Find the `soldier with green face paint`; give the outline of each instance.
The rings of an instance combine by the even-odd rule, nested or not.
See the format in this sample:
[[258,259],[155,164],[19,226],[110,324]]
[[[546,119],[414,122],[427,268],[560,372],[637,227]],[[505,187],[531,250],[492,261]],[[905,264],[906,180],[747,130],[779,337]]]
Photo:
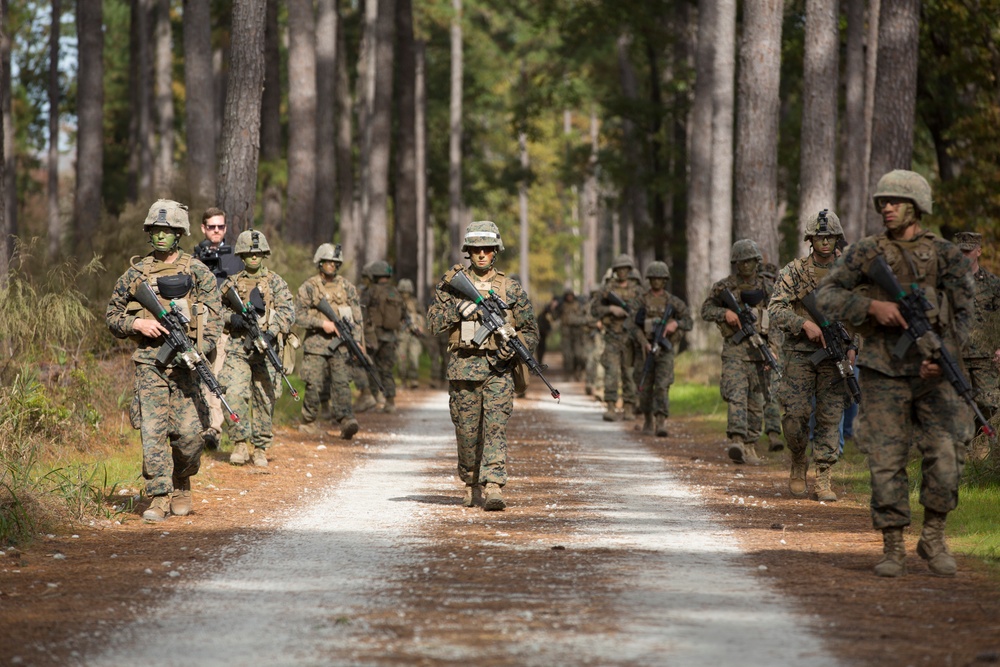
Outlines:
[[131,267],[118,279],[106,311],[106,323],[117,338],[131,338],[138,346],[132,357],[135,367],[135,392],[130,411],[131,425],[141,431],[146,496],[153,500],[142,516],[147,522],[160,522],[171,514],[183,516],[192,512],[191,477],[198,473],[203,445],[202,430],[210,417],[197,373],[176,356],[166,363],[156,359],[167,331],[157,318],[137,301],[135,295],[139,284],[145,282],[154,292],[165,310],[176,308],[189,320],[187,333],[195,350],[202,355],[214,348],[221,334],[220,301],[216,279],[209,268],[177,247],[181,236],[190,234],[187,207],[174,201],[162,199],[152,205],[143,225],[153,250],[148,256],[132,258]]

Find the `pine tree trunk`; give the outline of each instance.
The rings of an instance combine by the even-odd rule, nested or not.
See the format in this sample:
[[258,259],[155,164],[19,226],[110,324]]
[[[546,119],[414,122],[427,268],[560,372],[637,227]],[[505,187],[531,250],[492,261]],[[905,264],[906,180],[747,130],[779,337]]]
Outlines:
[[47,170],[48,174],[47,187],[47,253],[50,260],[56,258],[61,247],[63,231],[59,207],[59,188],[58,149],[60,92],[59,87],[59,47],[61,16],[61,0],[52,0],[51,5],[49,78],[48,97],[49,104]]
[[590,134],[591,152],[583,189],[583,246],[582,250],[583,280],[583,290],[589,293],[598,287],[598,255],[600,196],[597,175],[599,143],[599,126],[596,112],[591,111],[590,118]]
[[265,74],[261,113],[261,161],[274,162],[280,160],[282,144],[281,131],[281,62],[279,46],[280,37],[278,19],[278,0],[267,0],[265,36]]
[[713,84],[712,144],[711,216],[710,276],[713,281],[730,274],[730,256],[732,234],[733,161],[735,54],[736,0],[717,0],[717,23],[716,23]]
[[412,279],[416,285],[418,275],[418,256],[411,249],[419,248],[416,191],[415,139],[416,121],[415,83],[416,73],[412,0],[397,0],[396,10],[397,76],[397,113],[398,123],[395,188],[394,195],[396,277]]
[[190,201],[193,208],[201,209],[214,204],[215,192],[216,159],[215,104],[212,63],[211,36],[211,20],[209,0],[185,0],[183,14],[185,94],[186,112],[187,173]]
[[219,165],[217,203],[226,213],[228,222],[227,239],[233,244],[239,232],[252,227],[256,192],[262,92],[264,80],[264,52],[266,0],[243,0],[234,4],[232,22],[231,70],[227,90]]
[[428,241],[431,237],[428,231],[427,208],[426,141],[426,74],[425,42],[418,39],[415,43],[414,92],[414,158],[415,222],[417,230],[418,265],[415,285],[418,302],[423,303],[433,276],[433,253]]
[[16,178],[15,131],[13,121],[11,95],[11,37],[7,30],[9,23],[8,0],[0,0],[0,116],[2,116],[2,142],[5,149],[0,155],[3,162],[0,169],[5,175],[5,182],[0,185],[0,205],[3,209],[0,213],[0,264],[4,269],[0,277],[7,277],[9,262],[13,249],[12,237],[17,233],[17,197]]
[[843,141],[844,149],[844,159],[842,165],[842,181],[845,185],[840,202],[838,213],[848,242],[854,242],[862,236],[865,209],[866,179],[862,176],[865,171],[865,138],[864,115],[865,93],[865,56],[864,52],[865,18],[865,0],[847,0],[847,37],[845,71],[846,94],[845,99],[845,117]]
[[526,180],[530,164],[527,142],[527,136],[523,131],[518,134],[519,159],[522,171],[525,175],[518,185],[519,219],[519,274],[520,282],[526,294],[531,295],[530,278],[530,243],[528,185]]
[[392,140],[393,83],[395,30],[395,0],[378,0],[378,13],[374,43],[375,87],[371,114],[368,189],[368,214],[364,224],[364,254],[365,262],[387,259],[389,246],[388,226],[388,202],[390,155]]
[[451,264],[460,263],[463,258],[462,247],[464,210],[462,196],[462,125],[463,71],[462,0],[452,0],[453,15],[450,34],[451,46],[450,93],[449,120],[449,215],[448,224],[450,245],[449,256]]
[[153,78],[152,55],[149,48],[152,43],[151,21],[153,0],[132,0],[132,16],[130,38],[130,88],[132,109],[130,121],[129,200],[134,201],[148,196],[152,187],[154,168],[152,144],[153,139],[152,116],[152,94],[150,82]]
[[336,82],[337,26],[337,0],[317,0],[316,42],[316,136],[316,163],[315,228],[312,236],[317,243],[332,242],[336,229],[336,119],[335,86]]
[[170,21],[170,0],[157,0],[155,8],[155,27],[154,31],[155,53],[155,92],[159,139],[156,169],[156,191],[158,196],[170,197],[173,185],[174,173],[173,161],[174,145],[174,114],[172,84],[172,37]]
[[312,243],[315,224],[317,111],[316,104],[316,54],[315,17],[311,0],[287,0],[289,29],[288,68],[289,89],[288,94],[288,167],[286,239],[300,243]]
[[99,229],[102,210],[103,162],[103,145],[104,139],[103,116],[104,89],[103,82],[103,58],[104,40],[102,28],[103,9],[101,0],[77,0],[76,20],[77,24],[79,68],[78,74],[77,113],[78,119],[74,234],[76,254],[82,259],[86,258],[93,248],[93,241]]
[[338,22],[336,69],[337,138],[336,153],[337,164],[336,168],[340,230],[340,240],[344,249],[353,248],[360,228],[354,212],[354,201],[355,189],[354,178],[352,121],[353,109],[353,102],[350,88],[344,32],[344,20],[341,12]]
[[[652,232],[647,194],[646,149],[646,135],[651,133],[643,127],[636,129],[636,121],[627,116],[623,118],[622,125],[625,142],[625,157],[631,171],[628,182],[623,191],[625,202],[624,212],[629,223],[631,238],[626,244],[624,251],[636,259],[637,249],[634,240],[637,236],[642,240],[642,248],[650,248]],[[618,37],[616,46],[619,76],[623,97],[634,105],[638,106],[638,85],[636,73],[629,56],[629,50],[633,39],[631,34],[624,33]]]

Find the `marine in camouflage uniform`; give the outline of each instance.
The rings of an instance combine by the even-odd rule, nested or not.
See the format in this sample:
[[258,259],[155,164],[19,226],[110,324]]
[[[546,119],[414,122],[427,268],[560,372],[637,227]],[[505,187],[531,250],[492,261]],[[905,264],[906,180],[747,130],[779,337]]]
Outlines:
[[[972,264],[970,269],[975,287],[975,318],[969,343],[965,351],[963,359],[969,378],[976,392],[976,402],[988,420],[997,412],[1000,399],[1000,377],[997,366],[1000,361],[1000,350],[990,343],[991,339],[995,340],[995,334],[989,335],[997,330],[997,319],[1000,314],[1000,277],[988,271],[978,263],[982,253],[982,235],[974,232],[961,232],[955,235],[953,241]],[[988,455],[988,449],[975,452],[977,459]]]
[[397,340],[398,331],[403,321],[403,298],[399,291],[391,281],[391,268],[386,261],[375,261],[372,266],[369,273],[373,281],[362,297],[361,302],[367,327],[366,338],[369,343],[374,368],[385,389],[385,401],[382,411],[388,413],[395,413],[395,401],[396,389],[393,370],[397,361]]
[[206,266],[178,248],[181,235],[190,235],[187,207],[174,201],[161,199],[153,204],[144,222],[144,230],[149,233],[153,252],[144,257],[132,259],[131,266],[117,281],[106,311],[106,322],[113,336],[135,340],[137,348],[132,357],[135,367],[135,392],[130,412],[131,424],[141,432],[145,494],[152,498],[151,506],[142,514],[145,521],[162,521],[170,514],[187,515],[192,509],[190,477],[198,473],[203,445],[201,425],[209,420],[209,410],[201,390],[198,373],[176,357],[166,366],[156,359],[167,330],[133,297],[139,283],[145,280],[157,295],[166,310],[172,301],[190,320],[188,334],[196,351],[202,356],[214,347],[221,333],[220,301],[216,278]]
[[296,324],[305,330],[301,376],[306,386],[302,409],[302,430],[311,431],[321,408],[321,391],[328,385],[330,394],[330,408],[333,419],[339,423],[341,437],[350,440],[357,432],[359,427],[351,406],[349,352],[334,324],[317,309],[324,298],[343,320],[352,325],[352,334],[360,347],[364,350],[363,319],[356,288],[345,278],[337,274],[344,259],[341,246],[326,243],[319,246],[313,260],[320,272],[306,281],[299,289],[296,296]]
[[[380,410],[384,407],[384,398],[379,392],[377,387],[373,387],[367,372],[363,366],[351,355],[348,362],[352,380],[359,393],[354,402],[353,407],[355,413],[363,413],[373,408]],[[373,284],[372,271],[377,262],[372,261],[363,267],[361,273],[361,282],[357,289],[358,299],[361,305],[363,321],[370,327],[364,331],[369,341],[374,334],[369,325],[369,318],[366,311],[367,295]]]
[[530,351],[538,342],[537,324],[531,303],[520,284],[494,268],[495,259],[504,248],[497,226],[490,221],[476,221],[468,224],[462,250],[469,252],[470,266],[455,265],[436,287],[435,301],[428,310],[427,320],[431,335],[447,334],[449,338],[448,374],[451,418],[455,426],[458,455],[458,474],[465,487],[464,506],[471,507],[481,502],[486,511],[501,510],[506,506],[500,489],[508,482],[506,425],[512,413],[514,396],[513,364],[517,363],[514,351],[496,334],[488,337],[481,347],[472,339],[480,325],[477,307],[450,288],[449,281],[459,272],[463,272],[484,297],[492,290],[511,307],[505,316]]
[[[230,438],[235,442],[229,463],[241,466],[251,459],[256,467],[268,466],[267,451],[273,439],[272,421],[276,402],[281,394],[282,382],[280,373],[267,358],[263,344],[250,338],[247,323],[242,313],[234,311],[227,299],[223,301],[226,306],[226,330],[229,335],[223,369],[219,381],[225,386],[233,408],[241,417],[240,421],[232,424],[229,429]],[[269,243],[260,231],[249,230],[240,233],[235,245],[235,252],[243,261],[245,269],[227,279],[221,289],[222,295],[233,289],[246,307],[255,309],[261,332],[280,358],[295,318],[295,308],[292,295],[285,281],[277,274],[264,266],[264,259],[270,255]]]
[[764,410],[771,370],[747,337],[736,343],[732,337],[739,329],[739,321],[737,313],[727,308],[722,299],[723,290],[730,289],[741,307],[749,309],[757,316],[756,328],[764,343],[768,344],[769,322],[767,307],[773,284],[760,272],[762,254],[754,241],[746,239],[735,241],[731,251],[732,274],[714,284],[702,306],[701,315],[704,320],[718,324],[723,340],[720,391],[728,406],[727,423],[727,435],[731,442],[728,449],[729,456],[734,462],[759,465],[762,461],[754,448],[761,434]]
[[405,278],[399,281],[398,289],[403,299],[403,319],[398,334],[398,365],[401,382],[411,389],[419,387],[419,379],[420,359],[425,331],[425,320],[424,313],[415,300],[413,282]]
[[[602,418],[606,421],[615,421],[619,419],[616,409],[620,384],[624,420],[634,419],[636,406],[638,401],[634,375],[635,352],[634,343],[634,321],[629,315],[634,314],[640,289],[638,282],[631,277],[634,267],[632,259],[626,254],[621,254],[614,261],[611,268],[613,276],[592,297],[590,307],[591,315],[602,322],[604,349],[600,359],[604,370],[604,392],[605,412]],[[613,294],[626,304],[625,308],[613,303]]]
[[878,576],[897,577],[906,573],[903,529],[911,523],[907,466],[912,445],[917,447],[922,460],[920,499],[926,514],[916,553],[927,560],[932,574],[952,576],[958,568],[944,541],[945,517],[957,506],[959,483],[965,459],[965,441],[973,434],[970,412],[951,384],[943,376],[929,345],[911,345],[900,359],[892,354],[906,324],[892,295],[887,294],[867,276],[874,259],[883,257],[905,290],[917,283],[933,307],[927,314],[942,342],[959,359],[974,321],[974,288],[968,262],[957,247],[920,227],[923,216],[932,212],[931,190],[925,179],[912,171],[896,170],[882,176],[872,198],[887,230],[851,245],[820,285],[818,304],[827,316],[855,326],[864,337],[864,348],[859,360],[863,393],[860,415],[864,423],[858,437],[868,454],[872,489],[871,506],[873,525],[883,533],[883,557],[874,568]]
[[[770,399],[765,403],[763,419],[763,431],[768,443],[768,452],[781,451],[784,447],[782,439],[782,420],[780,402],[779,398],[782,384],[782,379],[771,373],[769,380],[769,393]],[[761,275],[773,284],[777,278],[779,268],[774,264],[766,261],[761,268]],[[780,350],[783,344],[783,333],[773,326],[768,338],[773,348]]]
[[[666,419],[669,415],[669,389],[674,380],[674,360],[684,332],[692,330],[693,322],[685,302],[665,289],[670,276],[668,267],[664,262],[654,261],[647,266],[645,276],[649,286],[639,295],[636,323],[637,342],[644,355],[643,364],[635,364],[636,385],[642,384],[639,395],[639,410],[644,416],[643,432],[649,433],[654,432],[659,437],[667,437]],[[642,370],[652,351],[655,329],[663,319],[668,306],[672,308],[672,312],[666,322],[662,336],[667,342],[666,346],[661,342],[647,377],[642,379]]]
[[[790,493],[798,498],[806,495],[807,453],[810,437],[810,417],[815,411],[815,427],[813,433],[813,460],[816,467],[816,494],[819,501],[836,501],[837,497],[831,486],[831,468],[839,459],[839,425],[845,405],[845,386],[834,360],[828,358],[816,365],[809,358],[824,348],[824,337],[819,325],[802,304],[802,299],[814,291],[833,266],[837,239],[843,238],[843,230],[837,215],[825,209],[806,222],[805,238],[811,245],[811,253],[805,257],[793,260],[780,271],[768,307],[772,325],[784,332],[782,364],[784,371],[779,392],[783,415],[783,429],[792,457],[789,484]],[[847,354],[852,363],[856,347]]]
[[574,380],[579,381],[583,379],[587,364],[586,351],[586,338],[589,319],[585,304],[580,301],[572,290],[566,290],[559,306],[558,313],[560,320],[561,342],[564,372]]

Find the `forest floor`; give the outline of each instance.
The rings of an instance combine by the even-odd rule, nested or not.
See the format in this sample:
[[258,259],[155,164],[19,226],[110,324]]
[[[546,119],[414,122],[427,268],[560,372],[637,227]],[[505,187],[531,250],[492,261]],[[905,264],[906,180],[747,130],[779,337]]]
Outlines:
[[876,579],[871,570],[881,553],[881,537],[871,529],[866,497],[856,497],[834,481],[841,498],[835,504],[792,498],[787,492],[787,451],[771,454],[765,467],[736,466],[727,460],[723,441],[696,418],[672,419],[667,439],[643,435],[630,423],[602,423],[600,406],[578,384],[562,380],[560,405],[535,381],[510,422],[508,510],[494,513],[460,506],[461,489],[454,477],[454,441],[444,392],[427,389],[400,391],[396,414],[359,414],[362,431],[349,443],[334,432],[310,436],[291,429],[279,431],[267,469],[229,466],[227,452],[207,452],[194,485],[195,512],[151,526],[139,518],[145,502],[123,521],[76,526],[38,539],[28,549],[0,551],[0,665],[256,664],[503,665],[556,664],[689,665],[975,665],[1000,663],[1000,584],[986,566],[961,556],[955,578],[935,578],[915,553],[916,533],[907,530],[908,575],[897,580]]

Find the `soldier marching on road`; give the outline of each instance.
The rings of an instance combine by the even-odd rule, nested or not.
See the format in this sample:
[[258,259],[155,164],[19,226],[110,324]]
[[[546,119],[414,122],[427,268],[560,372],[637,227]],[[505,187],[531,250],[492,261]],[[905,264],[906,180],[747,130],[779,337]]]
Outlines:
[[395,402],[396,388],[393,372],[397,359],[398,331],[403,322],[403,297],[391,280],[392,269],[387,261],[375,261],[369,271],[372,282],[361,298],[362,309],[366,316],[366,339],[372,354],[374,367],[385,389],[383,413],[395,413]]
[[638,400],[636,390],[634,375],[635,349],[633,343],[635,334],[633,317],[640,286],[630,277],[635,265],[627,254],[621,254],[612,262],[612,278],[591,298],[591,314],[602,322],[604,350],[600,359],[604,370],[604,392],[605,412],[602,418],[606,421],[615,421],[619,418],[616,409],[620,384],[624,419],[628,421],[635,419],[635,413]]
[[419,387],[419,378],[420,360],[426,326],[424,312],[415,298],[413,282],[405,277],[399,281],[398,288],[403,300],[403,306],[404,316],[398,334],[398,364],[401,383],[412,389]]

